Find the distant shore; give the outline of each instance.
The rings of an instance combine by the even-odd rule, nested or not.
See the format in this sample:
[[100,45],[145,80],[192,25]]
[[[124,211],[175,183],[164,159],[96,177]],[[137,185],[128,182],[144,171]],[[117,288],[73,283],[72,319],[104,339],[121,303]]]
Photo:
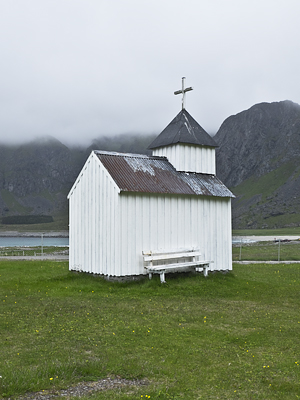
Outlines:
[[69,237],[69,233],[66,229],[65,231],[48,231],[42,232],[44,231],[38,232],[29,232],[9,231],[0,231],[0,237],[41,237],[43,234],[43,237],[55,237],[62,238]]

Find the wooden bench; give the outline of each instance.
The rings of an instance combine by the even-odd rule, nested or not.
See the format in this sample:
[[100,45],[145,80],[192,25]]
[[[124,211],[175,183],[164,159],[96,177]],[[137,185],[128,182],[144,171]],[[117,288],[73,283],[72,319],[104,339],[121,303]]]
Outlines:
[[[165,283],[165,274],[169,272],[180,272],[195,271],[199,268],[203,268],[203,271],[205,278],[208,274],[209,266],[212,261],[207,261],[199,260],[199,256],[202,256],[198,249],[184,249],[180,250],[170,251],[164,252],[163,250],[149,251],[143,251],[144,266],[147,271],[149,275],[149,279],[151,279],[154,272],[160,274],[160,279],[161,283]],[[164,264],[154,265],[153,262],[161,262],[159,261],[165,262]],[[188,259],[189,261],[185,261]]]

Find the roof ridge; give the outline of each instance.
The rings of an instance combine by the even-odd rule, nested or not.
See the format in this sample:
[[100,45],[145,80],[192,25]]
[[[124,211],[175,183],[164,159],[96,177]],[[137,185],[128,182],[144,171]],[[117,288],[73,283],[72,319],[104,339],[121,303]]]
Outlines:
[[99,154],[111,156],[128,157],[133,158],[152,159],[167,159],[167,157],[163,156],[157,156],[140,154],[130,153],[126,153],[110,151],[95,150],[91,150],[96,154]]

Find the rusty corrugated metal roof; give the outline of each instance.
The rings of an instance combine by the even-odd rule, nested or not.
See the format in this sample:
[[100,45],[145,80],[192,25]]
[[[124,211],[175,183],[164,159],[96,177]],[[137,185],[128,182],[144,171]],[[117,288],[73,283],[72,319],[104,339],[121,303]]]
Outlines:
[[193,195],[198,195],[224,197],[235,197],[230,191],[215,175],[179,172],[172,166],[166,157],[151,156],[121,153],[99,151],[95,150],[94,152],[107,170],[121,191],[130,192]]
[[196,195],[201,195],[223,197],[236,197],[232,193],[215,175],[209,174],[192,173],[178,172],[181,176],[181,179],[187,183],[193,190]]

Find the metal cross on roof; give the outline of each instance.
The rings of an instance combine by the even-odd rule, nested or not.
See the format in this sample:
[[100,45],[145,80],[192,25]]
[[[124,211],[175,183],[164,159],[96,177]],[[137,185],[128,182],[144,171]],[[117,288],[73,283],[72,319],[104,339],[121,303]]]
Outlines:
[[194,89],[192,87],[184,88],[184,80],[187,78],[183,77],[182,78],[182,89],[174,92],[175,95],[180,94],[182,94],[182,110],[185,109],[185,93]]

